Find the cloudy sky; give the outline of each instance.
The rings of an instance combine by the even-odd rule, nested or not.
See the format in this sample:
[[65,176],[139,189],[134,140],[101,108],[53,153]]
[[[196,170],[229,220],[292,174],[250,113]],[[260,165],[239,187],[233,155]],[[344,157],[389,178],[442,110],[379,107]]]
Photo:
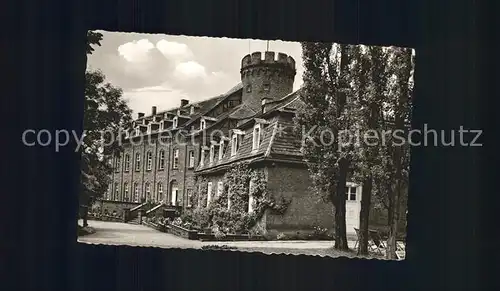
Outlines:
[[[87,66],[91,69],[100,69],[106,76],[107,81],[123,89],[124,95],[135,114],[139,112],[151,113],[151,106],[157,106],[159,111],[180,105],[180,99],[187,99],[193,102],[219,95],[226,92],[240,81],[239,71],[242,58],[251,51],[266,51],[266,41],[260,40],[175,36],[170,35],[105,32],[101,31],[103,38],[101,47],[95,47],[95,51],[88,58]],[[294,85],[296,90],[301,84],[303,68],[301,58],[301,45],[295,42],[269,41],[269,50],[286,53],[296,60],[297,73]]]

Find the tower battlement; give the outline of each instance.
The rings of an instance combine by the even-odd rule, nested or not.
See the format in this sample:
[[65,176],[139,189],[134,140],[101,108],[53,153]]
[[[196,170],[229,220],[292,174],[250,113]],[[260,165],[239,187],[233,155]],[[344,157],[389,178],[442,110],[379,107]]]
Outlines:
[[256,52],[247,55],[242,59],[241,68],[242,71],[248,68],[259,66],[278,66],[291,70],[295,72],[295,60],[290,56],[286,54],[282,53],[278,53],[270,51],[266,51],[264,54],[264,58],[262,58],[262,52]]

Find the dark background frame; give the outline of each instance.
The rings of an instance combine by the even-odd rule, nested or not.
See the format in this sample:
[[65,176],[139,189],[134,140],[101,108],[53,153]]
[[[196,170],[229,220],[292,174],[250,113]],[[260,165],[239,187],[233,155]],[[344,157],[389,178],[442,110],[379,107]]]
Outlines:
[[491,106],[479,92],[479,20],[474,1],[452,1],[446,4],[436,0],[396,1],[366,1],[362,0],[326,1],[217,0],[145,1],[61,1],[25,1],[23,9],[4,15],[6,35],[2,42],[3,93],[5,102],[1,109],[6,134],[1,143],[7,146],[2,163],[2,204],[0,245],[2,249],[0,268],[2,290],[161,290],[269,290],[474,290],[485,289],[480,277],[485,275],[479,265],[482,252],[491,250],[480,238],[483,234],[479,211],[487,185],[481,182],[494,173],[485,169],[483,148],[413,148],[412,156],[409,203],[407,258],[404,262],[245,253],[85,245],[77,243],[75,219],[78,210],[79,158],[71,144],[57,153],[51,148],[23,147],[20,135],[26,128],[82,130],[84,74],[86,65],[85,38],[87,29],[206,36],[310,41],[327,40],[353,44],[392,45],[413,47],[417,50],[413,128],[421,128],[424,123],[435,129],[457,129],[460,125],[472,129],[487,129],[485,109]]

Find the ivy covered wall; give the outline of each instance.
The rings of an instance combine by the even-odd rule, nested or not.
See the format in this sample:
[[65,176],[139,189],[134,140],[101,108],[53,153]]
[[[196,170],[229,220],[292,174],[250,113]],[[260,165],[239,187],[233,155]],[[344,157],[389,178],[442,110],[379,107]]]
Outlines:
[[[265,168],[252,168],[246,163],[238,163],[223,174],[204,176],[197,176],[191,203],[193,208],[186,211],[181,218],[184,223],[188,222],[194,227],[200,229],[210,228],[215,234],[221,236],[232,233],[266,234],[265,214],[284,215],[291,201],[280,195],[268,192],[266,172]],[[208,182],[212,182],[211,199],[207,206],[208,195],[207,190]],[[220,182],[222,182],[222,191],[218,192]]]

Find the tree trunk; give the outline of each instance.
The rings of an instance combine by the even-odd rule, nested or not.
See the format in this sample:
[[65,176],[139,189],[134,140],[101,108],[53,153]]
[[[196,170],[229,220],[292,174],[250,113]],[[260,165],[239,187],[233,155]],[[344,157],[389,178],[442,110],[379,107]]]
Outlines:
[[368,251],[369,233],[368,231],[369,227],[369,216],[370,210],[372,189],[373,181],[372,177],[369,177],[363,181],[362,190],[361,206],[360,217],[359,242],[358,251],[358,255],[368,255]]
[[396,190],[393,192],[394,194],[391,212],[392,212],[389,228],[389,236],[387,242],[386,259],[397,259],[396,253],[397,247],[397,242],[396,244],[397,237],[399,217],[400,202],[401,190],[401,182],[397,180]]
[[348,162],[343,159],[339,163],[339,169],[336,190],[334,202],[335,212],[335,249],[342,250],[349,250],[347,241],[346,228],[346,185],[348,166]]
[[83,227],[87,227],[88,225],[88,209],[85,209],[85,210],[82,216],[83,222]]
[[397,259],[396,252],[397,248],[397,244],[396,242],[398,226],[399,218],[400,202],[402,187],[402,179],[401,148],[396,148],[394,155],[394,163],[396,171],[395,179],[396,183],[396,187],[394,188],[391,187],[391,192],[389,193],[390,201],[391,206],[389,212],[389,235],[387,241],[386,259]]

